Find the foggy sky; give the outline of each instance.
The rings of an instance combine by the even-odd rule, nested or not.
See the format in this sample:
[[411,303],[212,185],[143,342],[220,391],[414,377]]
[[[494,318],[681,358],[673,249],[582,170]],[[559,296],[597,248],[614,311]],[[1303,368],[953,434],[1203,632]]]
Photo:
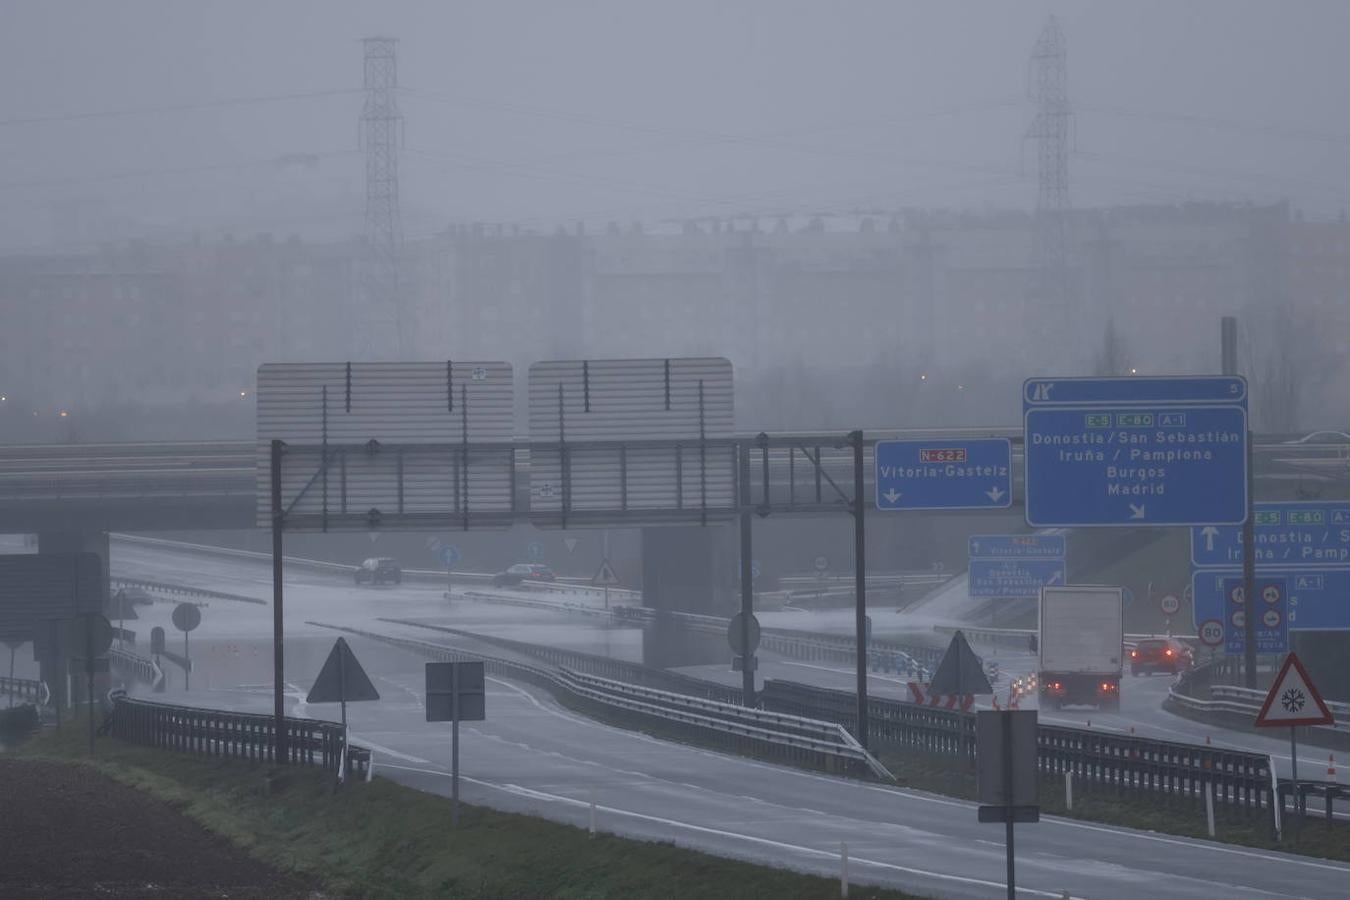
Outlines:
[[[780,0],[385,2],[236,0],[230,3],[8,1],[0,36],[0,253],[140,235],[177,240],[197,229],[332,238],[360,232],[364,197],[356,124],[361,106],[361,36],[397,36],[405,129],[402,181],[405,232],[413,238],[461,221],[517,222],[547,230],[560,222],[650,221],[695,216],[909,207],[1028,208],[1034,201],[1034,149],[1021,140],[1034,111],[1028,99],[1028,55],[1048,13],[1058,13],[1069,45],[1069,93],[1077,115],[1070,187],[1075,206],[1213,200],[1290,201],[1313,217],[1333,216],[1350,203],[1350,128],[1342,95],[1350,70],[1343,48],[1350,12],[1347,3],[1142,0],[1095,2],[787,2]],[[33,122],[24,120],[282,95],[319,95],[176,111]],[[317,154],[314,167],[277,162],[288,154]]]

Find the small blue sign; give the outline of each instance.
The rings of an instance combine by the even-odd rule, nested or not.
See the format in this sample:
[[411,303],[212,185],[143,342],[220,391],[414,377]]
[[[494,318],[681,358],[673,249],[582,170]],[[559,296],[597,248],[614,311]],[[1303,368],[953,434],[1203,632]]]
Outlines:
[[[1350,604],[1346,599],[1350,594],[1350,569],[1280,571],[1257,570],[1258,592],[1261,584],[1277,582],[1283,585],[1287,596],[1287,625],[1290,630],[1337,630],[1350,629]],[[1194,622],[1199,623],[1209,619],[1218,619],[1227,623],[1227,607],[1233,606],[1227,583],[1241,584],[1241,571],[1236,569],[1225,570],[1205,569],[1192,572]]]
[[1027,523],[1039,527],[1239,524],[1245,519],[1247,503],[1247,385],[1242,377],[1218,376],[1189,378],[1043,378],[1026,380],[1023,392]]
[[[1254,541],[1255,558],[1258,566],[1277,566],[1350,567],[1350,502],[1257,502],[1255,506]],[[1206,525],[1191,529],[1192,563],[1197,566],[1230,566],[1242,564],[1242,527]]]
[[1038,597],[1043,586],[1065,583],[1065,565],[1063,560],[1029,559],[971,559],[969,569],[969,596],[976,598],[1023,598]]
[[993,509],[1010,507],[1012,500],[1011,441],[1001,439],[877,441],[874,452],[876,505],[879,510],[967,509]]
[[441,553],[444,565],[447,570],[451,570],[459,561],[461,557],[457,548],[452,545],[446,545],[442,547]]
[[[1257,578],[1255,585],[1258,595],[1254,610],[1258,620],[1255,624],[1255,648],[1257,653],[1288,653],[1289,613],[1289,597],[1285,578]],[[1243,579],[1239,577],[1221,578],[1220,587],[1222,593],[1225,652],[1231,655],[1241,655],[1244,651],[1246,632]]]
[[1033,533],[1017,535],[972,535],[968,541],[970,559],[989,558],[1014,559],[1063,559],[1066,555],[1066,539],[1064,534],[1040,534]]
[[[760,564],[758,560],[754,559],[751,566],[751,574],[752,580],[757,580],[760,578],[761,572]],[[737,574],[738,581],[743,574],[743,565],[738,561]]]
[[544,550],[542,546],[538,541],[527,544],[527,554],[531,562],[538,562],[542,560],[544,555]]

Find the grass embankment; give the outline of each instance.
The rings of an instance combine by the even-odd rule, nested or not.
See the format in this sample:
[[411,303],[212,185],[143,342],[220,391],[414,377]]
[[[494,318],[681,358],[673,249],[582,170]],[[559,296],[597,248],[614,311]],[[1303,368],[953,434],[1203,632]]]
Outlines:
[[[1118,793],[1114,787],[1074,781],[1072,811],[1066,807],[1064,777],[1042,777],[1039,792],[1040,805],[1043,814],[1209,840],[1204,802],[1197,799],[1169,799],[1154,793],[1134,794],[1128,791]],[[1271,839],[1267,809],[1254,810],[1249,813],[1215,803],[1216,841],[1350,862],[1350,824],[1344,821],[1326,822],[1319,798],[1310,798],[1308,814],[1298,829],[1292,828],[1286,808],[1284,839],[1277,841]],[[911,787],[971,800],[976,798],[976,775],[954,760],[924,756],[882,752],[877,758]]]
[[[445,897],[466,898],[651,898],[733,900],[748,898],[823,898],[839,896],[838,881],[720,858],[662,843],[638,841],[601,834],[591,839],[585,830],[530,817],[463,805],[459,829],[451,829],[449,799],[411,789],[379,777],[336,790],[322,772],[303,769],[274,770],[265,765],[171,753],[100,738],[93,760],[78,728],[37,737],[18,750],[22,755],[84,763],[164,801],[275,868],[320,880],[329,896],[373,898]],[[900,900],[914,895],[854,886],[849,896]],[[269,791],[268,770],[280,774]]]

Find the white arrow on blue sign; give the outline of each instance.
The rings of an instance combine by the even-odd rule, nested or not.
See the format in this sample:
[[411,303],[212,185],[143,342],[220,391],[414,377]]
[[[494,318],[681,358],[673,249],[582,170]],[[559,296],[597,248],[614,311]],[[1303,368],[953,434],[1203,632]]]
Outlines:
[[1034,526],[1082,527],[1086,526],[1239,524],[1245,519],[1247,504],[1247,384],[1238,376],[1176,378],[1039,378],[1026,380],[1023,391],[1027,523]]
[[[1279,501],[1255,503],[1254,546],[1256,563],[1260,566],[1319,567],[1350,567],[1350,502],[1323,502]],[[1198,567],[1242,565],[1241,527],[1205,525],[1191,529],[1192,563]]]
[[970,509],[1008,508],[1012,504],[1011,441],[1001,439],[877,441],[874,454],[874,476],[877,508],[881,510]]

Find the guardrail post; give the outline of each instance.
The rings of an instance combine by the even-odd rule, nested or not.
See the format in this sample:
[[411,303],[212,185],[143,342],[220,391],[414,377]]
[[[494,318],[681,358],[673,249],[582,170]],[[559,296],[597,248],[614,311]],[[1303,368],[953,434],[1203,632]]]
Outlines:
[[1213,839],[1216,835],[1214,805],[1212,784],[1207,782],[1204,791],[1208,836]]
[[847,842],[841,844],[840,897],[846,899],[849,895],[848,847]]

